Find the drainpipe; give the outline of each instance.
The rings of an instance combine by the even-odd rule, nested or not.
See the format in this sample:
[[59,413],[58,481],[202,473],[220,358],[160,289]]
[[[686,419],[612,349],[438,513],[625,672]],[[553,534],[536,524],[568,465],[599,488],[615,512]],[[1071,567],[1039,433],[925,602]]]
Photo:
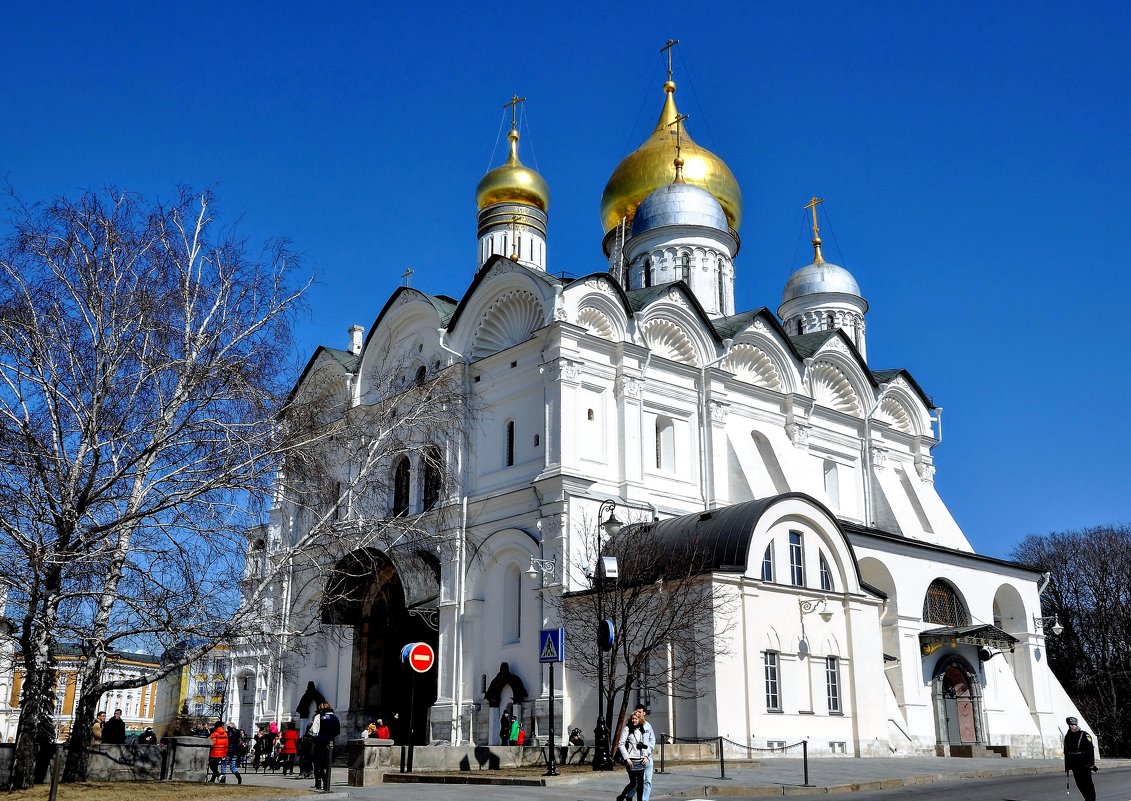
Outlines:
[[938,424],[936,446],[941,444],[943,438],[942,423],[942,417],[943,407],[935,407],[936,416],[931,421]]
[[699,442],[700,460],[701,488],[705,510],[710,509],[713,498],[713,472],[707,468],[707,458],[713,454],[713,448],[708,445],[710,437],[710,421],[707,409],[707,390],[706,383],[707,371],[727,358],[733,346],[733,339],[727,337],[723,342],[723,351],[722,355],[704,365],[700,371],[699,394],[699,408],[701,420],[701,425]]
[[[453,746],[461,743],[463,739],[463,678],[464,660],[462,651],[463,647],[466,585],[466,537],[468,497],[465,492],[460,492],[461,516],[457,541],[456,578],[456,592],[457,614],[453,635],[453,678],[454,686],[452,696],[455,707],[450,741]],[[460,466],[460,487],[462,491],[467,485],[467,462],[463,449],[462,437],[457,443],[457,454]],[[449,347],[445,341],[447,329],[438,327],[438,343],[441,349],[455,357],[460,362],[464,361],[464,355]],[[470,396],[470,377],[465,368],[464,384],[465,398]]]

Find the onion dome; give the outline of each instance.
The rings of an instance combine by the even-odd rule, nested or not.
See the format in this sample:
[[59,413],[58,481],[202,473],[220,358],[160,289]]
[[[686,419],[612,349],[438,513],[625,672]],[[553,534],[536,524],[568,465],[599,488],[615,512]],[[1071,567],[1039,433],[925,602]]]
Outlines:
[[800,268],[791,275],[783,291],[782,304],[803,296],[826,293],[837,293],[861,297],[860,287],[849,271],[842,267],[822,260]]
[[519,132],[513,126],[508,135],[510,143],[510,153],[506,163],[487,172],[480,181],[476,189],[477,206],[480,211],[494,204],[501,203],[512,203],[532,206],[544,212],[548,210],[549,200],[549,191],[546,182],[539,173],[523,165],[518,157]]
[[686,183],[672,183],[653,191],[637,207],[631,230],[634,237],[654,229],[669,226],[701,226],[728,231],[728,220],[719,202],[706,189]]
[[[674,101],[675,83],[669,79],[664,85],[665,101],[655,129],[640,147],[621,161],[608,180],[601,200],[601,215],[603,228],[606,233],[616,227],[624,217],[633,218],[639,204],[655,190],[672,183],[672,164],[677,155],[677,144],[674,129],[679,114]],[[730,228],[737,230],[741,221],[742,209],[740,188],[732,172],[721,158],[693,143],[685,128],[680,133],[684,180],[709,192],[721,205]]]

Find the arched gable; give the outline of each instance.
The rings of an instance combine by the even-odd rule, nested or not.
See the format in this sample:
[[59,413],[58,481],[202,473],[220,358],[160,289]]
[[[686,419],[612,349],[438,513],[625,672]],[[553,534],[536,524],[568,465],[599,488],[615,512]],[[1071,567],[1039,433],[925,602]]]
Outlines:
[[522,572],[529,567],[530,557],[539,555],[539,544],[536,536],[522,529],[514,528],[507,528],[493,532],[476,545],[472,551],[466,567],[467,589],[467,596],[471,598],[485,598],[485,585],[496,572],[510,565],[517,565]]
[[902,377],[898,377],[880,391],[884,393],[875,414],[875,419],[888,423],[893,429],[912,436],[920,436],[930,431],[929,411],[922,399]]
[[740,381],[778,391],[783,391],[784,385],[783,370],[771,352],[767,352],[760,343],[743,342],[734,345],[725,360],[720,364],[720,368],[732,373]]
[[639,326],[640,334],[646,345],[656,357],[697,367],[701,361],[695,341],[687,329],[674,319],[656,315]]
[[860,417],[865,413],[860,394],[842,367],[834,361],[820,359],[809,368],[809,381],[811,394],[815,403],[849,415]]
[[618,342],[627,339],[630,318],[626,300],[622,291],[605,274],[596,274],[574,282],[563,293],[566,319],[588,329],[591,334],[609,341]]
[[519,265],[495,255],[482,268],[450,319],[448,346],[474,360],[496,353],[528,339],[532,333],[554,321],[560,282],[538,271]]

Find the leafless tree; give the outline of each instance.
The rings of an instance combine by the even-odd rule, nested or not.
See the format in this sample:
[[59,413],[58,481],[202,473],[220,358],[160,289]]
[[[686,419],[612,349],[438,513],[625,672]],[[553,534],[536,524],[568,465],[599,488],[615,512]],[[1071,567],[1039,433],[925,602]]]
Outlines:
[[1044,642],[1050,667],[1095,730],[1102,754],[1110,756],[1131,754],[1131,728],[1125,712],[1131,701],[1131,526],[1113,525],[1027,537],[1015,549],[1012,557],[1021,562],[1037,566],[1049,572],[1049,583],[1042,599],[1042,613],[1056,616],[1064,628],[1060,636],[1048,636]]
[[[604,615],[613,621],[616,634],[615,646],[604,654],[605,696],[601,701],[606,719],[611,721],[610,740],[614,742],[625,721],[632,690],[653,691],[676,698],[698,698],[706,692],[704,680],[712,674],[717,656],[727,653],[726,639],[719,636],[730,623],[734,602],[713,585],[706,553],[693,535],[676,544],[657,537],[650,522],[624,526],[619,535],[601,549],[603,554],[617,556],[620,578],[603,582]],[[596,683],[599,655],[596,648],[597,592],[593,589],[566,595],[559,600],[562,621],[568,630],[594,637],[593,646],[570,649],[570,668]]]
[[171,204],[149,203],[131,194],[112,189],[40,206],[15,206],[8,235],[0,249],[0,571],[17,626],[23,683],[11,787],[29,787],[37,748],[53,729],[56,643],[65,638],[80,642],[85,658],[71,756],[84,752],[98,695],[129,683],[101,681],[107,655],[113,649],[152,648],[223,630],[235,605],[243,534],[274,474],[280,448],[276,420],[293,378],[288,372],[291,320],[305,287],[291,283],[293,257],[284,243],[274,243],[254,257],[232,231],[218,230],[212,194],[181,190]]

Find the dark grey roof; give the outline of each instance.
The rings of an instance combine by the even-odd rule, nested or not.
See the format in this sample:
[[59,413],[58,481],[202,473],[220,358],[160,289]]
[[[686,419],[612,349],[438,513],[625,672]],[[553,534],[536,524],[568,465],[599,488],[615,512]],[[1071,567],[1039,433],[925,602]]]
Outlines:
[[1042,568],[1018,562],[982,555],[969,551],[958,550],[917,540],[909,539],[901,535],[847,521],[839,520],[841,528],[850,537],[861,536],[909,544],[917,549],[922,549],[934,552],[950,554],[955,556],[988,564],[992,564],[1038,574],[1045,572]]
[[327,347],[323,347],[322,350],[340,364],[346,370],[351,373],[355,373],[358,367],[360,360],[360,356],[349,351]]
[[831,338],[837,335],[838,331],[836,329],[791,336],[789,338],[795,349],[802,358],[808,358],[814,355]]
[[770,314],[766,306],[757,309],[721,318],[716,318],[712,322],[720,337],[733,339],[736,334],[747,329],[758,316]]
[[[746,569],[749,559],[748,551],[751,536],[761,517],[774,504],[791,499],[800,499],[823,511],[834,522],[836,517],[819,501],[803,493],[786,493],[765,498],[649,523],[625,526],[618,538],[631,537],[636,533],[647,530],[651,546],[661,551],[668,557],[659,565],[652,565],[662,574],[669,565],[674,571],[686,574],[689,559],[695,575],[717,572],[743,573]],[[635,576],[623,575],[629,581],[653,581],[661,575]],[[617,550],[614,542],[609,550]]]
[[625,294],[628,300],[630,308],[634,313],[640,311],[655,301],[665,296],[674,284],[670,283],[666,283],[644,288],[627,290]]

